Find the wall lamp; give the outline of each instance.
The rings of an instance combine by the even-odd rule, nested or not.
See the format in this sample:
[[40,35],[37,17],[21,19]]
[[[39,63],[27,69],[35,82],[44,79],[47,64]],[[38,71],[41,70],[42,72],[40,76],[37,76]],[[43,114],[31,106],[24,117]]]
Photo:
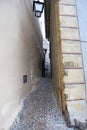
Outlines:
[[36,17],[38,18],[41,17],[44,7],[44,3],[39,1],[40,0],[36,1],[33,1],[33,12],[34,12]]

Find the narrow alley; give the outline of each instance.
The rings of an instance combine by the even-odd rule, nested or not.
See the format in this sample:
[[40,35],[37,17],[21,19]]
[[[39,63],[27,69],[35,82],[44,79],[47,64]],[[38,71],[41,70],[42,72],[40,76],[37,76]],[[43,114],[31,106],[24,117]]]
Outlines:
[[49,79],[42,78],[42,79],[39,85],[38,84],[38,88],[26,97],[23,103],[23,105],[22,109],[18,115],[18,116],[14,122],[12,128],[11,126],[10,130],[74,130],[72,129],[67,128],[65,123],[64,118],[63,118],[54,96],[53,93],[51,86],[51,80]]
[[44,67],[45,71],[44,74],[44,78],[42,77],[40,82],[39,83],[37,89],[27,95],[23,102],[21,111],[19,113],[17,117],[13,123],[13,124],[9,130],[75,130],[72,128],[68,128],[66,125],[66,123],[59,106],[58,105],[53,92],[52,87],[50,64],[50,60],[49,55],[50,54],[49,43],[46,39],[43,39],[43,49],[46,50],[45,55],[45,62]]
[[[0,130],[87,130],[87,33],[87,12],[86,14],[87,6],[87,0],[23,0],[1,0],[0,3]],[[44,29],[42,28],[44,24]]]

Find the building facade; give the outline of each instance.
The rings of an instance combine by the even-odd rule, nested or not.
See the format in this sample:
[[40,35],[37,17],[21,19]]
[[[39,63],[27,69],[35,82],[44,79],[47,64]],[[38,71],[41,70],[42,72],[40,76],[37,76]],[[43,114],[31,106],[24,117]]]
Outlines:
[[52,1],[47,0],[46,2],[45,0],[46,6],[45,10],[46,24],[46,35],[50,42],[51,50],[51,60],[52,72],[53,90],[59,105],[66,118],[67,123],[73,125],[75,125],[76,121],[80,122],[85,123],[87,119],[87,84],[86,86],[87,78],[86,69],[87,67],[86,62],[86,57],[87,53],[86,52],[86,43],[87,34],[86,36],[87,26],[86,24],[87,20],[86,15],[85,10],[86,12],[86,6],[87,2],[84,0],[85,1],[77,0],[66,0],[68,1],[62,0],[50,0]]
[[4,1],[0,1],[0,48],[0,130],[7,130],[12,124],[12,123],[20,110],[22,106],[22,101],[25,97],[27,94],[36,89],[36,87],[41,77],[41,66],[43,54],[42,49],[42,36],[38,20],[34,15],[33,10],[33,1],[31,0],[2,0]]

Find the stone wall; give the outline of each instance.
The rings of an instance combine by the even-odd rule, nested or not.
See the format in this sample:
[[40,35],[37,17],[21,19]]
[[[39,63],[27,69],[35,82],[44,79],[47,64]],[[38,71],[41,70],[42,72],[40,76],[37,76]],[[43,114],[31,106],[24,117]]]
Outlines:
[[12,123],[17,114],[21,108],[21,104],[23,99],[24,99],[27,94],[36,89],[36,85],[39,81],[41,76],[41,60],[43,55],[42,50],[41,42],[42,37],[39,25],[37,17],[36,19],[32,10],[33,5],[33,1],[31,0],[4,0],[0,2],[0,130],[5,129],[3,130],[7,130]]
[[86,93],[86,87],[84,73],[83,57],[82,54],[81,41],[80,34],[78,17],[76,0],[66,0],[68,1],[62,0],[58,1],[54,0],[55,1],[51,1],[50,16],[50,32],[51,50],[51,54],[52,72],[52,76],[53,86],[54,92],[58,101],[62,107],[62,111],[65,113],[67,121],[70,124],[75,125],[75,121],[77,120],[77,121],[85,123],[85,122],[87,118],[87,112]]
[[86,96],[85,90],[86,90],[85,84],[84,73],[84,68],[82,58],[83,60],[82,56],[81,45],[80,39],[78,19],[77,8],[76,1],[74,0],[70,0],[66,1],[64,0],[60,0],[59,5],[59,9],[60,27],[61,34],[62,50],[63,61],[64,75],[64,92],[66,100],[67,109],[69,114],[69,119],[70,117],[71,124],[74,124],[74,119],[75,119],[81,122],[85,122],[85,121],[87,117],[87,106],[85,98]]

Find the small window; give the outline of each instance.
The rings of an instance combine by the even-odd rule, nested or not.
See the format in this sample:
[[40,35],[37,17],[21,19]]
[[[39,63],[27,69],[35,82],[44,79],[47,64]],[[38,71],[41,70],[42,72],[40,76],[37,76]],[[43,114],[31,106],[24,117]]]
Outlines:
[[24,84],[27,83],[27,75],[23,75],[23,82]]

